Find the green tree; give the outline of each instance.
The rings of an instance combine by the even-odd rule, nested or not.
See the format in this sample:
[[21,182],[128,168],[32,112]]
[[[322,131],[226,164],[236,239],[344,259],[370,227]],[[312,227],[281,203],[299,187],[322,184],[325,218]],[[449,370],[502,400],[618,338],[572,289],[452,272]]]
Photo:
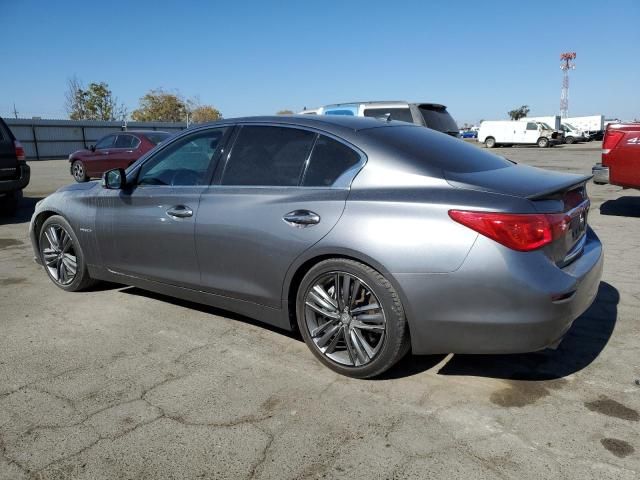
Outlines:
[[516,121],[526,117],[528,114],[530,110],[528,105],[524,105],[516,109],[509,111],[508,114],[510,116],[511,120],[515,120]]
[[123,105],[118,105],[117,98],[113,96],[112,92],[109,88],[108,84],[104,82],[91,82],[85,90],[79,78],[73,76],[68,82],[65,107],[70,119],[75,120],[109,120],[124,119],[126,116],[126,107]]
[[179,93],[170,93],[160,88],[151,90],[140,99],[138,108],[132,112],[131,118],[135,121],[158,121],[177,122],[186,121],[187,117],[187,103]]
[[191,110],[190,114],[190,118],[193,123],[201,123],[214,121],[218,120],[222,118],[221,112],[214,107],[210,105],[197,105]]
[[284,109],[277,112],[277,115],[291,115],[295,113],[291,110],[287,109]]

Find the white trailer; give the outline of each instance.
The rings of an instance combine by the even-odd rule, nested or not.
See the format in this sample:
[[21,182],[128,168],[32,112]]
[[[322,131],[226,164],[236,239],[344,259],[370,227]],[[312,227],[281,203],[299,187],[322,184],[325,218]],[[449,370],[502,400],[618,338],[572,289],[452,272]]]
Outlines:
[[604,131],[604,115],[593,115],[591,116],[573,117],[569,117],[562,119],[563,122],[571,125],[576,129],[588,134],[590,138],[594,138],[601,139]]

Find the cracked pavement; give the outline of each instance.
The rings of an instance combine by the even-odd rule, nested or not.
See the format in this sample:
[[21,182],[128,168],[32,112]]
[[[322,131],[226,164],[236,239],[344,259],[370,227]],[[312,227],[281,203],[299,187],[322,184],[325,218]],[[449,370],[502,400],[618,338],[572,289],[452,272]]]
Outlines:
[[[0,479],[209,479],[416,478],[558,478],[637,479],[640,475],[640,387],[634,383],[640,376],[640,193],[611,186],[589,185],[592,202],[590,221],[605,245],[605,272],[596,303],[577,321],[557,350],[510,356],[408,356],[382,379],[363,381],[338,376],[316,362],[299,337],[223,311],[120,286],[105,285],[88,292],[69,294],[55,287],[34,262],[27,236],[28,220],[36,200],[71,180],[66,160],[31,162],[33,176],[17,219],[0,218]],[[599,158],[599,145],[585,144],[542,150],[533,147],[495,150],[521,163],[586,174]]]

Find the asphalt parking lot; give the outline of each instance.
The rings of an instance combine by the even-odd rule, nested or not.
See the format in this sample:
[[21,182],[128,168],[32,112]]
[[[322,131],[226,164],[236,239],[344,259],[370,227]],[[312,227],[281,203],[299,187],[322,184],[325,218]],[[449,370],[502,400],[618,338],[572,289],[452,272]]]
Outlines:
[[[125,287],[106,285],[85,293],[66,293],[54,286],[33,259],[26,231],[34,202],[72,180],[65,160],[32,162],[32,179],[16,219],[0,219],[0,479],[266,478],[289,479],[316,478],[516,478],[637,479],[640,475],[640,298],[640,193],[611,186],[589,185],[592,202],[590,222],[605,245],[605,270],[596,302],[573,326],[558,349],[523,355],[407,357],[382,379],[363,381],[338,376],[319,364],[299,337],[226,312]],[[600,156],[599,143],[545,148],[514,148],[494,150],[518,162],[561,171],[588,173]]]

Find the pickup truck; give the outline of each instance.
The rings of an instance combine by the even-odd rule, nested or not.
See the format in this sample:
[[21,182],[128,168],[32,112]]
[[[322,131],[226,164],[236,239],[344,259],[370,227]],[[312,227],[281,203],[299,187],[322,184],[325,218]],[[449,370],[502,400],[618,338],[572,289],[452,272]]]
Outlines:
[[28,185],[30,178],[30,167],[26,164],[24,148],[15,137],[2,118],[0,118],[0,214],[13,214],[17,209],[19,200],[22,196],[22,190]]
[[618,123],[608,125],[604,135],[602,147],[602,162],[595,165],[592,169],[595,184],[604,184],[608,183],[626,188],[640,189],[640,123]]

